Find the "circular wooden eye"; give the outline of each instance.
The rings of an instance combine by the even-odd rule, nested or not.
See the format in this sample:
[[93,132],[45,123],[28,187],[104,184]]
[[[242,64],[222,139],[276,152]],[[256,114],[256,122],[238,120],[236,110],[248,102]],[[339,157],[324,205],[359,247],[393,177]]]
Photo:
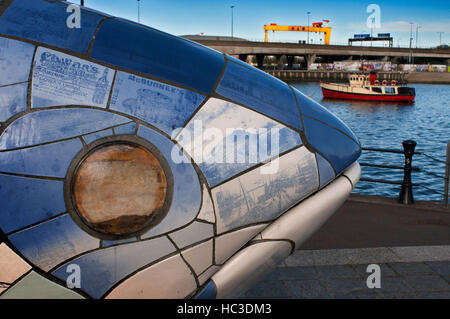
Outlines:
[[166,176],[160,162],[150,151],[141,146],[121,143],[102,146],[95,149],[84,158],[74,175],[72,187],[72,192],[75,206],[80,216],[89,227],[101,233],[115,235],[124,235],[138,232],[147,226],[158,211],[164,204],[168,189]]

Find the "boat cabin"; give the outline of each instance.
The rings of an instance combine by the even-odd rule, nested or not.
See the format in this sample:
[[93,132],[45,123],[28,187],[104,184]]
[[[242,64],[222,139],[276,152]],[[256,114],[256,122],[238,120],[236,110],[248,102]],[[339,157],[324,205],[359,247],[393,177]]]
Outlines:
[[364,87],[368,85],[370,85],[369,76],[362,74],[350,74],[349,77],[350,86],[359,87]]
[[398,87],[397,83],[398,82],[394,80],[390,81],[384,80],[380,83],[380,82],[377,78],[376,74],[367,75],[363,74],[350,74],[349,77],[350,87],[355,88],[363,88],[371,92],[385,94],[398,94],[402,92],[401,87]]

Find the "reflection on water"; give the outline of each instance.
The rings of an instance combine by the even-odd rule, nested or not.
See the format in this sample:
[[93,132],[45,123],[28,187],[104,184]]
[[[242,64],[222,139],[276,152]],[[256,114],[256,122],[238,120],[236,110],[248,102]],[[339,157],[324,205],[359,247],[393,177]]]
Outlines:
[[[292,85],[323,105],[349,125],[359,138],[363,147],[388,148],[402,149],[402,141],[409,139],[415,140],[417,144],[416,150],[445,161],[446,146],[450,139],[450,104],[448,100],[450,96],[450,85],[411,84],[416,90],[416,100],[413,104],[360,101],[355,101],[323,99],[319,83],[301,83]],[[354,192],[358,193],[397,197],[401,186],[360,182]],[[360,162],[396,165],[402,166],[404,161],[403,155],[398,154],[363,152]],[[363,167],[362,176],[368,178],[385,179],[395,181],[401,181],[403,176],[403,170],[394,170]],[[443,176],[445,172],[444,164],[433,161],[423,156],[417,155],[413,159],[413,165]],[[443,192],[444,180],[418,172],[413,172],[413,182]],[[442,196],[419,187],[414,190],[415,199],[442,201]]]

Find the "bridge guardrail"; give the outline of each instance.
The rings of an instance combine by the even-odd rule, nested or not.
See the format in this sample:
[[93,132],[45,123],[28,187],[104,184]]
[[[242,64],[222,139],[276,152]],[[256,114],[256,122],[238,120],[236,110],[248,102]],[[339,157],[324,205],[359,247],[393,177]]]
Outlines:
[[[299,44],[299,41],[304,41],[298,38],[297,40],[291,39],[269,39],[269,43],[284,43]],[[422,45],[417,47],[412,47],[411,49],[439,49],[444,50],[447,48],[438,48],[435,44],[434,46],[430,45],[428,46]],[[374,46],[369,43],[362,45],[352,45],[355,47],[372,47],[389,48],[389,46],[384,46],[375,44]],[[348,42],[335,42],[331,41],[329,45],[340,46],[349,46]],[[409,44],[397,44],[392,46],[392,48],[397,48],[410,49],[410,48]],[[247,41],[252,42],[264,42],[264,37],[260,38],[246,38]],[[308,43],[311,45],[324,46],[325,44],[318,42],[316,43]],[[306,43],[300,43],[303,44],[308,44]]]

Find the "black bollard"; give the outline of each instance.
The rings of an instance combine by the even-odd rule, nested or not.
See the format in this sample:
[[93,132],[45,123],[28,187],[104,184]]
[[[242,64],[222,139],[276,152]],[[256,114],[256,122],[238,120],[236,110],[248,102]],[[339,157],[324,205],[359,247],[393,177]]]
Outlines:
[[413,204],[414,202],[412,188],[411,172],[412,170],[412,159],[416,145],[416,142],[411,140],[407,140],[402,143],[403,144],[405,160],[404,171],[404,176],[402,185],[398,200],[398,203],[407,204]]

